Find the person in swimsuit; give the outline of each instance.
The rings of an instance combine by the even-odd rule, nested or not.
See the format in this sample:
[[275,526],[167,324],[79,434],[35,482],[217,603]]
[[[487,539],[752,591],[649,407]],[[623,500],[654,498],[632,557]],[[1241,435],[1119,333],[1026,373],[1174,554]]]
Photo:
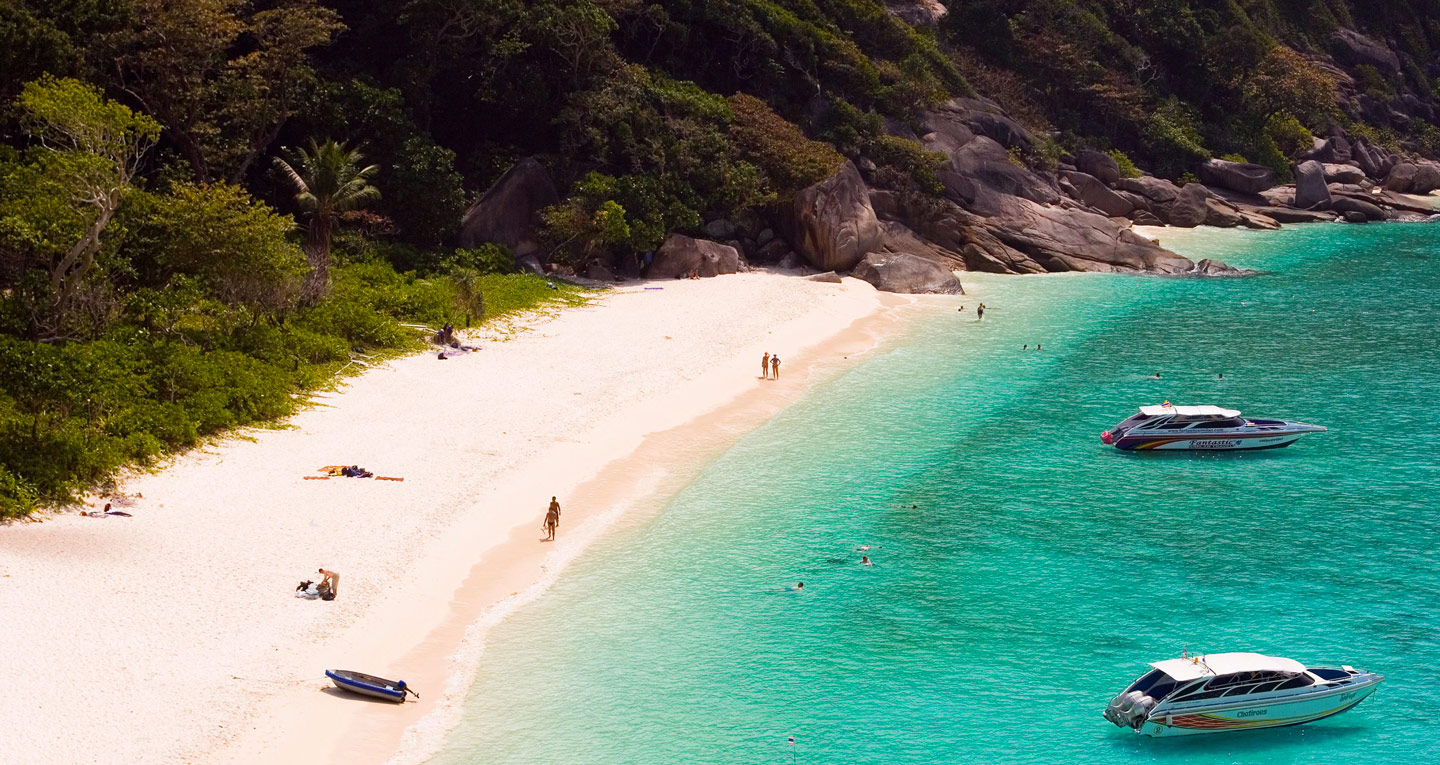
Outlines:
[[762,379],[768,379],[769,377],[770,354],[767,351],[762,358]]
[[[320,568],[317,572],[322,575],[322,579],[317,589],[321,594],[322,598],[326,600],[333,600],[338,594],[338,582],[340,577],[336,572]],[[328,597],[325,595],[328,591]]]
[[559,504],[557,498],[552,496],[552,500],[546,514],[543,527],[547,534],[546,541],[553,541],[557,530],[561,514],[561,509]]
[[982,302],[977,308],[977,321],[983,320],[983,316],[985,311],[985,306]]
[[772,379],[777,380],[779,379],[781,361],[777,354],[771,358]]

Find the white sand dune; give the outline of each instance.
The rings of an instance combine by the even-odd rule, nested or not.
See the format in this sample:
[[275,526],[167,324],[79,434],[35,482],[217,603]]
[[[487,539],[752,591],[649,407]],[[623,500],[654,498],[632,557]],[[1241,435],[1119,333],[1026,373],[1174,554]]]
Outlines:
[[[816,362],[828,363],[845,331],[895,301],[852,279],[838,286],[761,273],[722,278],[625,287],[588,306],[534,321],[534,329],[459,359],[411,356],[366,373],[292,419],[290,429],[249,432],[179,458],[163,471],[126,481],[124,492],[144,494],[128,518],[89,518],[73,513],[0,528],[0,689],[0,762],[383,761],[395,751],[407,726],[412,746],[433,746],[463,688],[456,651],[471,620],[554,572],[639,494],[654,493],[685,473],[665,466],[694,460],[800,395]],[[399,709],[325,693],[324,668],[345,668],[409,678],[426,699]],[[342,573],[340,597],[332,603],[295,599],[292,590],[322,566]],[[358,479],[301,480],[323,465],[358,464],[403,483]],[[566,505],[559,544],[537,542],[539,522],[552,493]],[[784,381],[762,384],[755,369],[764,350],[784,356]],[[622,482],[598,480],[617,459],[638,456]],[[646,435],[690,425],[638,452]]]

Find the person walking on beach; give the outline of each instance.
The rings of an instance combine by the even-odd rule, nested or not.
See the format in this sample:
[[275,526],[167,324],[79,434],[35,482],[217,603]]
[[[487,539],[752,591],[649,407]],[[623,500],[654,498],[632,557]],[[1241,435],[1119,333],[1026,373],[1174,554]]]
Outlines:
[[781,361],[779,356],[775,355],[771,359],[772,379],[777,380],[779,379]]
[[766,351],[762,359],[762,379],[768,379],[769,377],[770,353]]
[[547,534],[546,541],[553,541],[559,522],[561,513],[561,509],[556,497],[552,496],[552,500],[547,511],[543,524],[543,529]]
[[322,575],[322,579],[317,587],[322,599],[327,601],[334,600],[338,593],[338,582],[340,577],[337,572],[319,568],[318,573]]
[[977,308],[977,321],[983,320],[985,310],[985,306],[982,302]]

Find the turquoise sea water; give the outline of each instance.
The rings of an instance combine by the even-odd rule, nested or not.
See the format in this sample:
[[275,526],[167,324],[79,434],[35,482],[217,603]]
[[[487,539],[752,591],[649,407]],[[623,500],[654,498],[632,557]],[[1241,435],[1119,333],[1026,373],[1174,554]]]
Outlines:
[[[972,311],[932,316],[906,342],[823,385],[713,463],[658,516],[584,555],[544,597],[492,631],[480,676],[440,763],[1196,763],[1440,763],[1440,309],[1440,225],[1296,226],[1271,234],[1211,231],[1170,243],[1193,257],[1214,256],[1271,273],[1247,280],[1192,280],[1093,275],[978,278],[974,292],[990,309],[978,325]],[[1176,656],[1189,651],[1255,650],[1318,664],[1353,664],[1388,676],[1377,695],[1349,713],[1304,727],[1152,740],[1109,725],[1099,711],[1151,661]],[[1144,404],[1164,401],[1231,405],[1251,415],[1302,419],[1331,427],[1287,449],[1244,455],[1134,455],[1101,445],[1098,434]],[[859,566],[861,544],[870,544],[875,567]],[[803,579],[803,594],[783,591]]]

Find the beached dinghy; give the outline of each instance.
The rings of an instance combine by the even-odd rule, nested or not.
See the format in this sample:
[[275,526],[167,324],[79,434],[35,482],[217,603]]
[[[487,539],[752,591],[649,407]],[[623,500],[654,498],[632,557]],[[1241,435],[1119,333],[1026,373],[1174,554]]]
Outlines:
[[393,681],[362,673],[346,670],[326,670],[325,674],[339,688],[356,693],[397,702],[405,701],[407,694],[412,694],[419,698],[418,694],[407,687],[405,681]]

